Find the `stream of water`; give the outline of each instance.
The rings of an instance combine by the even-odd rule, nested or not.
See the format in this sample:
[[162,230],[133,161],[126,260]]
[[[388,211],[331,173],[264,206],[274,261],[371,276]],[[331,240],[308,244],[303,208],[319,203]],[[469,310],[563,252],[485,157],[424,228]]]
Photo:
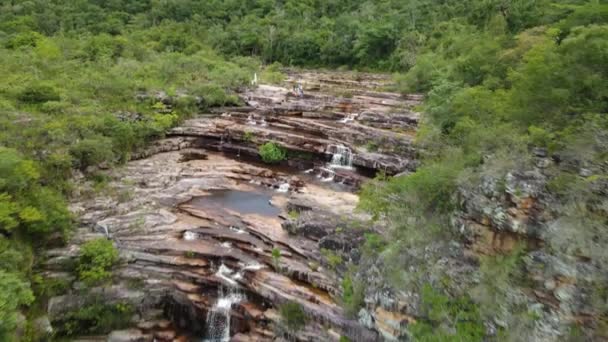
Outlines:
[[218,299],[213,307],[208,313],[206,319],[207,335],[203,340],[203,342],[230,342],[230,311],[233,305],[238,303],[244,299],[244,297],[236,288],[232,286],[228,288],[220,288],[218,295]]

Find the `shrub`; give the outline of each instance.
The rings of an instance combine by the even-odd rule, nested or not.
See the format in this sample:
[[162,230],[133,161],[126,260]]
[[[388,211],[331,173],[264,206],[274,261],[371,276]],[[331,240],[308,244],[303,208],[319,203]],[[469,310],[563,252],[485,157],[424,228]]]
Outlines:
[[99,239],[89,241],[82,246],[79,259],[78,270],[79,279],[83,281],[88,285],[93,285],[107,280],[111,275],[110,271],[113,265],[117,263],[119,259],[119,255],[111,240],[101,238]]
[[357,281],[353,282],[352,278],[348,275],[343,278],[342,285],[342,303],[346,313],[350,317],[355,317],[359,310],[364,304],[364,287],[362,283]]
[[253,132],[249,131],[246,131],[243,136],[243,141],[248,143],[252,142],[254,137]]
[[39,41],[45,38],[37,32],[31,31],[25,31],[27,32],[22,32],[14,36],[5,43],[6,48],[15,49],[23,47],[35,47]]
[[0,340],[5,341],[11,341],[12,333],[17,326],[19,310],[21,306],[30,304],[34,301],[34,297],[29,287],[29,284],[21,279],[17,274],[6,272],[0,269]]
[[277,163],[282,161],[286,159],[287,154],[286,150],[275,142],[268,142],[259,147],[259,153],[262,159],[266,163]]
[[126,303],[109,304],[101,303],[101,300],[96,300],[94,303],[68,313],[64,319],[56,327],[60,335],[68,336],[72,336],[76,334],[100,334],[107,333],[113,330],[125,328],[129,326],[134,310],[130,304]]
[[90,166],[96,166],[105,161],[111,161],[114,156],[111,149],[112,143],[110,139],[102,136],[96,136],[83,139],[75,143],[70,149],[71,156],[72,154],[74,166],[82,171],[86,170]]
[[281,250],[278,248],[273,248],[271,252],[272,259],[274,264],[275,268],[278,268],[281,255]]
[[260,77],[260,81],[263,83],[275,84],[279,84],[285,80],[286,75],[281,72],[282,65],[275,62],[264,69],[261,73]]
[[296,210],[290,210],[288,213],[288,217],[291,219],[295,220],[299,218],[300,214],[300,212]]
[[364,233],[365,241],[363,248],[364,252],[371,255],[381,252],[386,246],[386,243],[380,235],[373,233]]
[[66,112],[66,110],[69,106],[69,104],[65,102],[57,101],[46,101],[41,105],[40,110],[45,113],[50,114],[61,114]]
[[307,321],[306,315],[301,305],[295,302],[287,302],[279,307],[279,311],[281,318],[282,322],[287,329],[291,332],[297,332],[301,330],[305,325]]
[[410,330],[416,341],[482,341],[485,330],[478,306],[473,303],[468,297],[461,297],[452,299],[440,293],[429,285],[425,285],[422,290],[422,310],[426,315],[427,321],[421,320],[411,326]]
[[321,253],[326,259],[331,268],[336,269],[342,262],[343,261],[341,256],[328,249],[321,249]]
[[60,99],[59,93],[57,91],[54,87],[47,85],[39,84],[28,86],[22,90],[17,96],[18,100],[25,103],[33,104],[37,104],[46,102],[51,101],[59,101]]

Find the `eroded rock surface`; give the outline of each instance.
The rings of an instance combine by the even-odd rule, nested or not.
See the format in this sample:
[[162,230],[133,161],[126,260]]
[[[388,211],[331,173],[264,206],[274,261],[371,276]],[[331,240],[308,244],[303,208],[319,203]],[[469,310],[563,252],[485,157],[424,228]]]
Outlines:
[[[242,94],[247,107],[223,109],[214,115],[195,118],[172,130],[168,139],[157,141],[122,168],[112,171],[108,191],[91,196],[86,181],[82,181],[71,207],[81,226],[67,247],[48,251],[47,276],[66,280],[72,284],[69,293],[51,299],[48,312],[51,323],[60,323],[69,311],[87,305],[91,294],[107,303],[130,303],[136,310],[130,329],[115,331],[107,338],[112,341],[149,341],[196,340],[210,334],[209,321],[230,323],[228,335],[235,341],[271,341],[280,335],[281,320],[277,307],[289,301],[299,303],[310,319],[305,328],[290,337],[303,341],[312,340],[333,341],[345,336],[354,341],[373,341],[382,338],[374,326],[364,326],[355,318],[348,318],[339,303],[340,281],[329,267],[320,250],[327,249],[351,260],[357,260],[365,229],[348,235],[343,227],[354,220],[367,221],[368,217],[353,214],[358,198],[350,190],[378,170],[393,174],[415,170],[415,161],[411,141],[419,116],[411,109],[422,100],[418,96],[406,97],[379,90],[387,85],[387,77],[364,74],[349,78],[343,74],[299,73],[291,75],[284,86],[261,85]],[[112,239],[120,252],[122,263],[113,270],[113,285],[82,291],[83,287],[71,274],[82,242],[99,237]],[[273,216],[239,211],[229,206],[202,205],[195,199],[218,195],[218,191],[235,191],[264,194],[281,213]],[[245,158],[257,156],[257,146],[269,141],[278,142],[290,152],[289,170],[267,168]],[[303,86],[304,96],[297,96],[289,86],[298,83]],[[389,327],[397,318],[380,311]],[[332,184],[332,180],[346,185]]]

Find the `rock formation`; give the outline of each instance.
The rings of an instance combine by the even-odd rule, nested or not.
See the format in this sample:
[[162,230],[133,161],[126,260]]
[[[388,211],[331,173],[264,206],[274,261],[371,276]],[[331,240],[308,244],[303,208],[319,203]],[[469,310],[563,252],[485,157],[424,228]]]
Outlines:
[[[247,106],[217,110],[214,114],[196,117],[171,130],[168,138],[154,143],[125,166],[110,172],[109,191],[91,196],[86,180],[81,180],[71,208],[81,226],[68,245],[48,252],[46,277],[67,280],[71,285],[67,294],[50,299],[48,314],[52,324],[61,324],[70,311],[89,304],[90,297],[108,303],[128,303],[137,309],[129,330],[113,331],[107,338],[112,341],[159,341],[209,339],[244,341],[264,341],[289,336],[298,340],[337,340],[343,335],[354,341],[372,341],[380,339],[377,328],[360,324],[356,318],[347,318],[340,304],[340,281],[320,251],[325,248],[352,260],[358,259],[364,231],[346,235],[339,227],[346,220],[369,220],[365,215],[353,213],[358,200],[351,190],[379,170],[390,174],[414,171],[415,155],[411,143],[419,115],[411,110],[420,100],[419,96],[406,97],[380,90],[390,83],[384,76],[319,73],[293,73],[283,86],[261,85],[240,94]],[[122,263],[113,270],[113,284],[82,291],[83,286],[71,274],[81,243],[99,237],[111,239],[120,252]],[[301,331],[287,331],[277,309],[286,302],[297,302],[310,319]],[[261,165],[258,160],[258,146],[269,141],[277,142],[289,152],[289,160],[278,168]],[[236,196],[234,202],[245,201],[242,194],[254,194],[246,199],[253,210],[213,204],[219,196]],[[262,205],[273,206],[280,215],[265,215],[258,210]],[[382,324],[391,325],[391,314],[379,312],[376,319]],[[304,90],[303,96],[293,93],[289,86],[299,82]],[[162,101],[170,106],[170,98]]]

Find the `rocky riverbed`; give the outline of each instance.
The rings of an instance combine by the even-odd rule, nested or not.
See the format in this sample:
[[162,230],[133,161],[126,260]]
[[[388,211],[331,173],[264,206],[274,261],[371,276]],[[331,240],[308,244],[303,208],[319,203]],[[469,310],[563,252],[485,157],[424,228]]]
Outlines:
[[[47,277],[72,281],[68,294],[49,299],[48,311],[51,324],[60,324],[69,312],[87,305],[93,292],[106,303],[129,303],[136,309],[129,329],[89,338],[116,341],[197,341],[264,341],[284,338],[278,307],[286,302],[297,302],[309,318],[307,326],[290,337],[299,340],[337,341],[343,335],[354,341],[373,341],[389,335],[401,318],[384,311],[374,311],[373,323],[365,327],[355,318],[348,318],[340,304],[341,286],[331,256],[357,261],[364,234],[375,229],[368,224],[369,217],[355,211],[358,199],[354,191],[366,179],[379,171],[394,175],[413,171],[416,167],[415,152],[411,145],[419,117],[414,109],[421,99],[418,95],[405,96],[385,91],[391,81],[383,75],[311,72],[293,72],[282,85],[257,85],[239,94],[246,106],[218,109],[211,113],[198,116],[173,129],[165,139],[156,142],[123,167],[109,172],[109,190],[92,195],[88,181],[81,180],[72,207],[80,226],[68,245],[48,252]],[[93,289],[85,293],[70,271],[82,242],[100,237],[111,239],[119,250],[122,262],[113,271],[113,285]],[[281,165],[270,167],[258,161],[258,147],[271,140],[288,150],[289,159]],[[173,100],[164,97],[162,101],[169,108]],[[303,93],[293,87],[301,84]]]

